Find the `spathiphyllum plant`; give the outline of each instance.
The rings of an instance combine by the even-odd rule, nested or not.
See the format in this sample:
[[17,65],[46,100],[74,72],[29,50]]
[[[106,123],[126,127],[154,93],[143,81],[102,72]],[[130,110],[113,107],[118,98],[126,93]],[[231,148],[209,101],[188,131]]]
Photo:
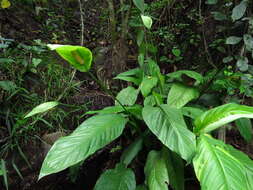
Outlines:
[[[48,153],[44,161],[40,172],[39,179],[50,174],[56,173],[84,161],[88,157],[114,140],[124,134],[124,129],[128,127],[137,138],[123,151],[120,161],[113,169],[106,170],[100,177],[93,190],[166,190],[170,189],[179,190],[187,189],[184,185],[184,166],[191,164],[203,190],[253,190],[253,161],[245,154],[220,140],[213,138],[213,132],[223,126],[236,120],[240,127],[245,123],[250,124],[249,118],[253,118],[253,107],[231,103],[219,106],[211,109],[202,107],[195,103],[204,87],[204,77],[200,74],[193,71],[182,70],[167,74],[162,74],[157,63],[147,56],[146,52],[141,52],[138,58],[139,67],[122,73],[115,77],[116,80],[122,80],[133,84],[121,90],[115,97],[115,105],[101,110],[86,112],[92,115],[72,132],[73,133],[56,141]],[[92,61],[92,52],[85,47],[64,45],[63,46],[51,45],[51,48],[56,50],[58,54],[79,71],[89,73]],[[136,186],[135,174],[129,165],[144,146],[148,152],[144,169],[145,179],[144,184]],[[145,27],[150,30],[152,23],[151,18],[144,15],[145,6],[142,6],[142,1],[133,1],[142,13],[142,19]],[[160,145],[155,151],[144,142],[155,136]],[[242,136],[251,138],[251,130],[240,130]],[[142,43],[144,32],[139,34],[137,40],[140,47]],[[192,83],[185,82],[184,77],[191,79]]]
[[[161,74],[160,70],[156,62],[151,59],[146,59],[140,67],[120,74],[114,79],[120,79],[134,84],[121,90],[115,98],[115,105],[96,111],[90,111],[86,114],[95,114],[82,123],[73,133],[56,141],[46,156],[41,169],[39,178],[61,171],[82,161],[94,153],[122,135],[125,127],[144,125],[147,127],[143,132],[143,126],[138,130],[131,128],[138,138],[123,152],[120,163],[116,165],[114,169],[106,170],[100,177],[95,186],[94,190],[133,190],[137,189],[166,190],[170,187],[176,190],[184,190],[184,166],[191,163],[203,190],[251,190],[253,186],[253,161],[246,155],[212,136],[212,131],[241,118],[253,118],[253,107],[230,103],[210,109],[201,109],[193,103],[199,96],[203,81],[202,75],[192,71],[182,70],[165,75]],[[93,54],[85,47],[64,45],[65,46],[52,46],[67,61],[80,71],[89,72]],[[137,155],[144,145],[143,141],[151,136],[155,135],[162,145],[160,150],[151,150],[147,156],[144,172],[145,176],[145,184],[136,187],[135,175],[132,169],[128,167],[131,162]],[[184,84],[183,74],[196,81],[191,86]],[[186,117],[192,124],[188,127],[185,121]],[[142,102],[136,102],[138,96],[142,96]]]

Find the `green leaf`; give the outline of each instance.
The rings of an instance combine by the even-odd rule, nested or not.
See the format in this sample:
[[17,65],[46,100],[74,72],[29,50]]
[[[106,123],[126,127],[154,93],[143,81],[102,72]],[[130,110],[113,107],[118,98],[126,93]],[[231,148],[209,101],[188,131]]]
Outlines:
[[9,0],[1,0],[1,6],[3,9],[8,8],[12,5],[11,4]]
[[105,114],[118,113],[123,112],[127,110],[129,112],[137,114],[135,113],[140,112],[141,112],[142,108],[142,106],[138,105],[129,106],[125,106],[124,109],[122,106],[118,105],[117,106],[113,106],[105,107],[104,109],[100,110],[89,111],[84,114]]
[[163,153],[158,151],[150,151],[148,155],[144,170],[146,178],[146,183],[148,187],[149,190],[164,190],[168,189],[169,181],[168,171],[167,168],[166,163],[167,165],[167,159]]
[[242,57],[238,59],[236,63],[236,65],[239,69],[239,70],[243,72],[247,71],[249,67],[248,63],[249,61],[247,57]]
[[155,106],[156,104],[156,100],[155,96],[151,95],[146,97],[145,96],[144,102],[144,106],[150,105],[151,106]]
[[144,26],[148,29],[151,29],[152,25],[153,22],[151,17],[142,15],[141,16]]
[[46,102],[39,105],[32,109],[32,111],[27,114],[24,118],[26,118],[36,115],[36,114],[45,112],[57,106],[58,104],[59,106],[59,102],[52,101],[50,102]]
[[194,132],[198,134],[201,133],[206,133],[214,130],[237,119],[242,118],[253,118],[253,107],[246,106],[244,105],[240,105],[233,103],[229,103],[212,109],[205,112],[195,120],[194,124],[195,124]]
[[[121,90],[118,94],[116,98],[117,98],[117,99],[122,105],[126,105],[130,106],[134,105],[137,99],[139,91],[134,88],[130,86],[126,88]],[[116,100],[115,105],[119,105],[119,104]]]
[[141,83],[142,79],[142,72],[140,68],[134,68],[136,69],[132,69],[128,71],[118,74],[114,79],[124,80],[125,81],[132,82],[136,85],[139,85]]
[[206,2],[204,3],[211,5],[217,4],[218,0],[206,0]]
[[197,153],[193,160],[194,169],[198,179],[200,182],[202,189],[209,190],[219,189],[226,190],[251,190],[253,186],[249,186],[250,181],[247,178],[247,171],[249,171],[245,164],[243,162],[245,160],[251,164],[251,170],[253,165],[253,162],[245,159],[245,157],[239,156],[235,156],[234,151],[239,152],[230,146],[225,144],[221,141],[213,139],[210,135],[201,135],[198,141],[197,149]]
[[251,35],[247,34],[246,33],[243,37],[244,42],[248,51],[249,51],[253,50],[253,37]]
[[232,56],[228,56],[224,58],[223,59],[223,63],[228,63],[232,61],[233,61],[234,58]]
[[56,51],[61,57],[67,61],[76,69],[82,72],[86,72],[90,69],[92,61],[92,55],[91,51],[87,48],[80,46],[65,45],[49,44],[48,47],[52,50],[56,50]]
[[239,43],[242,39],[243,38],[235,36],[231,36],[226,39],[226,44],[230,45],[234,45]]
[[171,88],[168,95],[167,102],[168,105],[173,107],[180,108],[182,107],[192,100],[195,99],[199,97],[199,92],[196,88],[192,87],[189,87],[179,83],[174,83]]
[[171,151],[168,151],[167,156],[166,154],[167,160],[167,166],[170,182],[172,187],[176,190],[184,190],[184,165],[183,161],[180,156],[175,153]]
[[142,13],[144,13],[145,9],[145,5],[144,0],[133,0],[133,1],[135,5],[141,12]]
[[247,0],[242,0],[240,4],[234,7],[232,11],[232,20],[234,21],[238,20],[243,17],[246,11],[247,7]]
[[187,128],[182,115],[181,111],[177,109],[164,104],[159,107],[155,107],[147,106],[144,107],[142,112],[144,121],[152,132],[154,133],[161,142],[171,150],[179,154],[183,159],[187,160],[187,161],[191,159],[195,152],[196,145],[195,142],[195,135],[189,130]]
[[184,70],[180,70],[172,73],[167,74],[168,77],[172,79],[176,79],[182,81],[182,75],[185,75],[193,79],[195,79],[197,84],[198,84],[202,83],[204,78],[203,77],[202,75],[194,71]]
[[0,163],[3,178],[4,184],[7,190],[9,189],[8,185],[8,181],[7,170],[5,161],[2,159],[1,160],[1,165]]
[[124,151],[121,157],[121,162],[125,164],[127,167],[136,156],[142,148],[143,144],[143,137],[140,137],[138,138],[128,147]]
[[248,142],[250,142],[251,141],[253,137],[252,132],[252,127],[251,120],[247,118],[243,118],[236,120],[235,123],[238,128],[239,131],[243,138]]
[[227,15],[224,14],[220,12],[214,11],[210,13],[213,15],[214,19],[219,21],[223,21],[228,19]]
[[173,55],[176,55],[174,56],[178,57],[182,54],[181,53],[180,49],[174,48],[172,50]]
[[144,61],[144,54],[142,53],[141,52],[138,56],[138,64],[141,66],[139,67],[143,67]]
[[127,168],[122,164],[117,164],[116,168],[107,170],[101,175],[96,184],[94,190],[135,190],[136,186],[135,176],[133,171],[131,169]]
[[107,115],[100,115],[94,116],[90,118],[85,121],[69,136],[63,137],[56,141],[48,153],[44,161],[40,172],[39,179],[47,175],[61,171],[84,160],[89,156],[115,139],[120,136],[122,132],[127,121],[126,119],[119,115],[113,114],[109,114]]
[[158,80],[157,77],[147,76],[146,75],[143,79],[142,84],[141,82],[140,88],[142,95],[145,97],[149,95],[153,87],[154,88],[157,84]]
[[17,88],[16,84],[14,82],[7,80],[5,81],[0,81],[0,88],[1,88],[6,91],[12,92],[16,90]]
[[191,118],[194,119],[198,117],[205,112],[202,110],[203,109],[192,107],[183,107],[181,108],[182,112],[183,115]]

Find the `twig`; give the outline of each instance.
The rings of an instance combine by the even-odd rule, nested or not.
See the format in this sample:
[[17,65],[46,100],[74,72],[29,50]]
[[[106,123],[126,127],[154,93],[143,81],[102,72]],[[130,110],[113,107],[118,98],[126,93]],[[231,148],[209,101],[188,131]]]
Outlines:
[[81,28],[81,40],[80,45],[83,46],[84,44],[84,20],[83,15],[84,15],[83,11],[82,4],[81,0],[78,0],[79,4],[80,12]]
[[208,49],[208,45],[206,40],[204,27],[204,23],[202,22],[203,18],[201,10],[202,2],[202,0],[199,0],[199,17],[201,20],[201,26],[202,24],[201,28],[202,30],[202,34],[204,45],[205,51],[207,58],[208,63],[213,66],[216,70],[217,68],[217,67],[213,62],[212,57]]

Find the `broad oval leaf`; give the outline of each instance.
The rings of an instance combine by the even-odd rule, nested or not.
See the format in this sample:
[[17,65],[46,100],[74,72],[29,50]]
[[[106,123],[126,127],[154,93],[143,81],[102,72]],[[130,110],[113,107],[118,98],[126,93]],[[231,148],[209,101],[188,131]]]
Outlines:
[[133,0],[134,3],[137,8],[143,13],[144,13],[145,9],[145,5],[144,0]]
[[144,26],[148,29],[151,29],[152,25],[153,22],[151,17],[142,15],[141,16]]
[[234,45],[239,43],[242,39],[242,37],[232,36],[228,37],[226,40],[226,44],[230,45]]
[[92,54],[90,50],[88,48],[80,46],[64,45],[53,44],[49,44],[48,47],[52,50],[56,50],[56,51],[61,57],[67,61],[76,69],[82,72],[86,72],[89,71],[90,68],[92,63]]
[[150,151],[148,155],[144,170],[146,178],[146,183],[148,187],[149,190],[164,190],[168,189],[169,181],[169,179],[167,167],[167,157],[162,152],[156,151]]
[[0,81],[0,88],[1,88],[6,91],[13,92],[17,89],[17,85],[12,81],[7,80],[5,81]]
[[100,115],[94,116],[90,118],[85,121],[69,136],[63,137],[56,141],[48,153],[44,161],[40,172],[39,179],[47,175],[61,171],[85,159],[89,156],[115,139],[120,136],[122,132],[127,121],[124,117],[116,114],[110,114],[106,115]]
[[237,60],[236,65],[240,71],[244,72],[248,70],[249,68],[249,63],[248,65],[249,61],[247,57],[241,57]]
[[145,97],[149,95],[153,87],[154,88],[157,84],[158,80],[157,77],[147,76],[145,78],[144,76],[142,83],[141,81],[140,89],[143,96]]
[[242,0],[240,4],[234,7],[232,11],[232,20],[235,21],[243,17],[246,11],[248,3],[247,4],[247,0]]
[[50,102],[46,102],[39,105],[32,109],[32,111],[27,114],[24,118],[27,118],[35,115],[41,113],[45,112],[57,106],[58,104],[59,106],[59,102],[52,101]]
[[236,120],[235,123],[238,128],[238,129],[240,133],[243,137],[248,143],[252,140],[253,136],[252,131],[252,127],[251,120],[247,118],[243,118]]
[[[249,171],[244,162],[245,158],[240,157],[233,153],[232,149],[236,150],[230,146],[225,144],[221,141],[214,139],[210,136],[205,134],[200,136],[198,140],[197,147],[197,153],[193,160],[193,163],[196,175],[201,184],[202,189],[209,190],[215,190],[213,189],[222,190],[251,190],[252,186],[250,187],[249,183],[253,183],[248,180],[248,173],[253,174]],[[253,162],[249,160],[246,161],[251,163],[251,167],[252,169]]]
[[253,50],[253,37],[251,35],[247,34],[246,33],[243,37],[244,42],[248,51],[249,51]]
[[183,74],[184,75],[185,75],[195,80],[196,81],[195,83],[196,85],[202,83],[204,80],[203,76],[200,74],[194,71],[186,70],[180,70],[178,71],[167,74],[167,75],[169,78],[178,80],[182,81]]
[[180,108],[182,107],[192,100],[198,98],[199,96],[199,92],[196,88],[183,85],[183,84],[178,83],[174,83],[171,88],[168,95],[167,102],[168,105],[173,107]]
[[195,123],[194,133],[197,134],[202,133],[206,133],[216,129],[239,118],[253,118],[253,107],[242,105],[237,104],[233,103],[229,103],[212,109],[205,112],[195,120],[194,125]]
[[191,159],[195,152],[196,144],[195,139],[195,135],[189,130],[188,130],[183,118],[181,111],[177,109],[164,104],[159,107],[155,107],[147,106],[144,107],[142,112],[143,116],[145,122],[149,128],[157,137],[161,142],[171,150],[177,153],[184,159],[188,161]]
[[[120,91],[116,97],[116,98],[122,105],[126,105],[130,106],[134,105],[137,99],[139,92],[140,91],[131,86],[130,86],[126,88],[125,88]],[[120,104],[116,101],[115,100],[115,105],[119,105]]]
[[111,169],[107,170],[101,175],[96,184],[94,190],[135,190],[136,186],[135,176],[133,171],[131,169],[127,168],[122,164],[118,164],[115,169]]

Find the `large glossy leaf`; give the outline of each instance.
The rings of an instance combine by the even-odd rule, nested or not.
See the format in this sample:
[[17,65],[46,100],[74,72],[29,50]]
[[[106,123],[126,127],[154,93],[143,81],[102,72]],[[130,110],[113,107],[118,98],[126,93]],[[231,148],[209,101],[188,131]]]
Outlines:
[[63,137],[56,141],[50,150],[46,157],[44,161],[41,169],[39,179],[47,175],[58,172],[83,160],[121,135],[122,132],[127,121],[124,117],[114,114],[109,114],[107,115],[100,115],[94,116],[90,118],[85,121],[70,135],[66,137]]
[[185,75],[197,81],[194,83],[199,84],[203,82],[203,76],[200,74],[194,71],[186,70],[180,70],[178,71],[167,74],[168,77],[172,79],[176,79],[182,81],[182,76]]
[[145,27],[148,29],[151,29],[152,25],[153,22],[151,17],[149,16],[141,15],[141,18]]
[[144,0],[133,0],[134,3],[137,8],[143,13],[144,13],[145,9],[145,5]]
[[236,125],[237,126],[240,133],[247,142],[250,142],[251,141],[253,137],[252,132],[252,127],[251,120],[247,118],[243,118],[239,119],[235,121]]
[[145,98],[151,91],[153,87],[154,88],[157,84],[158,81],[157,77],[147,76],[145,77],[144,77],[141,83],[140,88],[142,94]]
[[183,161],[180,156],[175,153],[171,151],[168,151],[166,156],[167,158],[167,166],[170,182],[170,183],[174,190],[184,190],[184,165]]
[[171,88],[169,92],[167,100],[167,104],[173,107],[180,108],[182,107],[192,100],[198,98],[199,96],[199,92],[196,88],[192,87],[189,87],[184,85],[180,83],[174,83]]
[[122,164],[118,164],[115,169],[106,170],[100,177],[97,182],[95,186],[94,190],[135,190],[136,186],[135,176],[134,173],[131,169],[127,168]]
[[195,120],[194,124],[195,124],[194,132],[198,134],[201,133],[207,133],[235,120],[241,118],[253,118],[253,107],[246,106],[233,103],[230,103],[217,107],[205,112]]
[[145,106],[142,113],[145,122],[149,128],[157,137],[161,142],[171,150],[176,152],[184,159],[188,161],[191,159],[195,152],[195,135],[189,130],[187,128],[182,115],[181,111],[175,108],[171,107],[167,105],[162,105],[159,107]]
[[92,61],[92,55],[91,51],[87,48],[81,46],[63,45],[49,44],[48,47],[53,50],[57,50],[55,51],[64,59],[70,63],[73,67],[82,72],[86,72],[90,69]]
[[[125,88],[120,91],[116,97],[119,102],[123,105],[127,105],[130,106],[134,105],[136,101],[138,96],[139,90],[136,89],[131,86],[130,86],[126,88]],[[119,105],[120,104],[116,101],[115,100],[115,105]]]
[[[248,177],[252,176],[252,170],[253,162],[244,156],[236,154],[236,153],[240,152],[230,146],[225,144],[221,141],[213,139],[210,135],[201,135],[198,141],[197,149],[197,153],[193,160],[193,163],[196,175],[200,182],[202,189],[209,190],[215,190],[213,189],[222,190],[252,190],[252,185],[250,188],[250,182]],[[246,166],[249,164],[251,166]],[[245,160],[247,163],[245,164]]]
[[234,7],[232,11],[232,20],[235,21],[243,17],[246,11],[247,7],[247,0],[242,0],[241,3]]
[[36,114],[45,112],[57,106],[58,104],[59,106],[59,102],[52,101],[50,102],[46,102],[39,105],[32,109],[32,111],[27,114],[24,118],[26,118],[36,115]]
[[149,189],[150,190],[167,190],[168,188],[169,183],[169,179],[167,167],[167,159],[166,155],[159,151],[150,151],[148,155],[144,171],[145,173],[146,179],[146,183]]

